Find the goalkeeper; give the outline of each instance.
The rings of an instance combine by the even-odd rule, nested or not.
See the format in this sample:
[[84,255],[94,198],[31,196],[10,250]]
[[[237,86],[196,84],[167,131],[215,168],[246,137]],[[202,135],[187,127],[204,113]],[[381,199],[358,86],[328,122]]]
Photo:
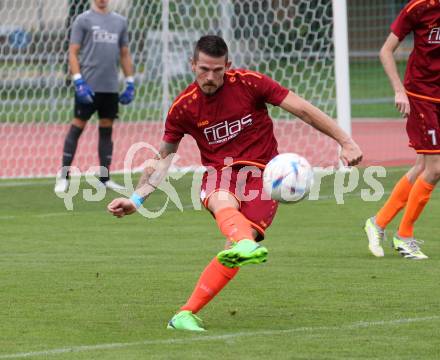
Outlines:
[[[213,215],[220,230],[227,240],[226,249],[218,254],[206,267],[188,301],[170,321],[168,327],[172,329],[203,331],[203,327],[196,315],[236,274],[241,266],[248,264],[258,264],[266,261],[267,249],[256,242],[264,238],[264,232],[276,214],[277,203],[270,199],[264,199],[260,196],[252,200],[247,200],[239,194],[243,181],[247,191],[262,194],[262,178],[250,176],[240,180],[239,170],[245,165],[253,165],[261,169],[277,154],[277,143],[274,135],[272,121],[268,114],[266,103],[270,103],[300,117],[318,130],[336,140],[341,146],[341,156],[346,164],[355,165],[361,161],[362,154],[356,143],[328,116],[306,101],[268,77],[259,73],[242,69],[229,70],[231,64],[228,60],[228,49],[223,39],[216,36],[204,36],[197,42],[192,62],[192,68],[196,79],[175,101],[168,112],[157,171],[152,167],[147,167],[139,182],[137,189],[130,199],[122,198],[115,199],[107,207],[114,216],[121,217],[132,214],[158,185],[165,172],[170,163],[170,154],[176,153],[184,133],[194,137],[200,150],[203,165],[212,168],[214,173],[204,174],[201,196],[204,205]],[[224,167],[226,158],[232,158],[233,162]]]
[[[69,49],[69,63],[75,88],[74,117],[64,142],[62,162],[62,168],[57,177],[54,192],[65,192],[69,185],[69,168],[74,158],[78,141],[89,119],[97,111],[99,119],[99,136],[98,151],[101,168],[100,179],[101,183],[108,188],[120,191],[123,187],[109,179],[109,171],[113,153],[112,130],[114,121],[118,116],[118,107],[119,103],[126,105],[134,100],[135,92],[132,61],[128,45],[128,38],[127,19],[118,14],[109,10],[109,0],[93,0],[91,9],[83,13],[76,18],[72,26]],[[118,92],[119,85],[118,80],[119,66],[121,66],[126,79],[126,89],[120,96]]]

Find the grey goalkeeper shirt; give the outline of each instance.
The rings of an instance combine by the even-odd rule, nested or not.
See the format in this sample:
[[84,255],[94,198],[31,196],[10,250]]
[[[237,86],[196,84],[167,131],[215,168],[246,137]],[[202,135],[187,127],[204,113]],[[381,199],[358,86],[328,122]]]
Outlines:
[[83,77],[95,92],[113,93],[117,93],[119,89],[118,79],[120,60],[120,51],[122,47],[128,46],[128,40],[127,19],[113,11],[106,14],[101,14],[92,10],[88,10],[77,17],[72,26],[70,44],[76,44],[80,45],[79,61],[80,61],[80,70]]

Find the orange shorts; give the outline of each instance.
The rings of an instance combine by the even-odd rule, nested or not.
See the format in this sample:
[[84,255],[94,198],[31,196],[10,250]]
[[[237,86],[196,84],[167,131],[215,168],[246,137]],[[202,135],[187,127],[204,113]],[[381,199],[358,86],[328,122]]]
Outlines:
[[411,96],[409,97],[410,107],[410,115],[407,121],[406,129],[409,139],[409,146],[415,149],[418,154],[440,154],[440,103],[436,103],[417,99]]
[[262,170],[254,166],[245,166],[239,166],[227,167],[218,171],[213,170],[205,173],[203,177],[201,188],[201,201],[207,209],[210,196],[215,192],[219,190],[224,190],[232,194],[238,200],[240,208],[240,212],[248,219],[252,226],[258,233],[257,241],[263,240],[265,232],[272,222],[277,210],[278,203],[270,198],[263,190],[262,175]]

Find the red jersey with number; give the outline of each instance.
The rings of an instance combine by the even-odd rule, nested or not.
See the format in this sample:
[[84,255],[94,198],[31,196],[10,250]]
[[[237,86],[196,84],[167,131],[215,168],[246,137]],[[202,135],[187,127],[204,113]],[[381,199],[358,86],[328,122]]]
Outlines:
[[405,76],[404,85],[408,95],[424,100],[432,101],[440,103],[440,0],[411,0],[404,8],[391,26],[391,30],[401,41],[412,31],[414,35],[414,48],[409,58]]
[[[178,143],[185,134],[189,134],[195,139],[201,154],[201,161],[204,166],[212,166],[218,170],[231,162],[242,164],[265,164],[278,154],[277,149],[277,142],[274,135],[272,121],[269,116],[266,104],[279,105],[287,95],[289,90],[263,74],[242,69],[226,71],[224,78],[224,84],[212,95],[205,95],[195,81],[177,97],[170,109],[166,120],[163,141],[170,143]],[[231,160],[225,163],[227,157]]]

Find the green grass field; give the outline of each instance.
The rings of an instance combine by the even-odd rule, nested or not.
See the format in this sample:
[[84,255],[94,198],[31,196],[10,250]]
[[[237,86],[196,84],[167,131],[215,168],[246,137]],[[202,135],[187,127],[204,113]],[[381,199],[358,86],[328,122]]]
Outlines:
[[[0,180],[0,359],[97,359],[101,360],[164,359],[438,359],[440,344],[440,289],[438,285],[440,274],[440,224],[437,216],[440,211],[440,194],[437,189],[418,224],[417,236],[427,240],[423,249],[431,258],[426,261],[419,262],[403,260],[386,245],[386,258],[378,259],[369,254],[362,227],[363,223],[383,202],[363,202],[359,196],[362,185],[346,196],[344,205],[335,205],[331,177],[322,185],[321,200],[280,206],[277,217],[268,232],[265,244],[269,249],[269,261],[262,265],[245,267],[214,301],[200,313],[209,331],[203,335],[165,330],[166,323],[191,292],[200,272],[222,246],[223,240],[208,212],[189,209],[191,176],[174,183],[186,208],[182,213],[172,205],[160,218],[148,220],[137,214],[119,220],[105,212],[106,203],[116,195],[111,193],[101,202],[86,202],[79,197],[74,200],[74,210],[68,213],[63,202],[52,193],[53,184],[47,180]],[[381,179],[387,192],[405,170],[391,168],[386,179]],[[160,207],[165,199],[160,192],[150,198],[149,208]],[[392,234],[398,222],[393,222],[388,235]]]

